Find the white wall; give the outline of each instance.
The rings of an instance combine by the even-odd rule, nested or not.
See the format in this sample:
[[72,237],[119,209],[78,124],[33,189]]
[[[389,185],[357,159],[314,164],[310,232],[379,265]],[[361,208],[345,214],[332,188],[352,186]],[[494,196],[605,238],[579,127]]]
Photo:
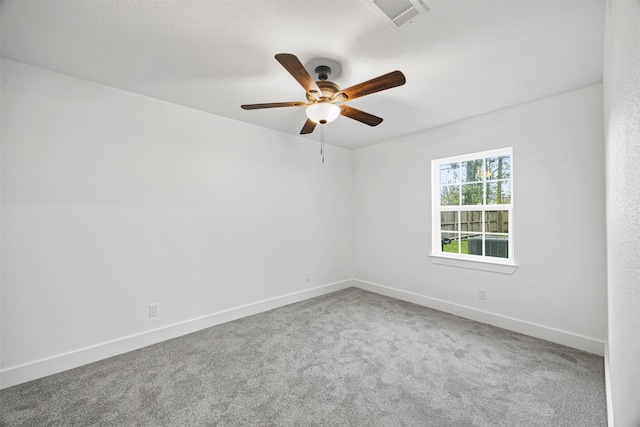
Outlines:
[[[351,231],[352,167],[350,151],[327,145],[326,163],[322,165],[318,146],[302,138],[260,128],[183,107],[17,63],[2,60],[2,277],[1,322],[3,386],[77,365],[168,337],[160,334],[145,338],[152,331],[266,300],[256,311],[295,300],[284,296],[351,279]],[[148,304],[160,303],[160,317],[148,317]],[[124,339],[129,344],[101,351],[94,350]],[[173,328],[174,336],[190,329]],[[297,299],[308,298],[313,292],[301,293]],[[311,274],[310,282],[304,282],[305,271]]]
[[[354,276],[360,286],[472,318],[601,354],[606,336],[606,277],[603,115],[602,85],[591,87],[448,125],[355,151],[354,158]],[[513,146],[515,259],[520,268],[512,275],[432,264],[428,256],[431,249],[430,160],[508,146]],[[478,300],[478,288],[487,289],[487,301]]]
[[640,426],[640,258],[637,248],[640,237],[640,132],[640,2],[636,1],[609,1],[607,6],[605,48],[605,68],[604,73],[607,171],[607,211],[609,324],[608,349],[613,419],[616,426]]

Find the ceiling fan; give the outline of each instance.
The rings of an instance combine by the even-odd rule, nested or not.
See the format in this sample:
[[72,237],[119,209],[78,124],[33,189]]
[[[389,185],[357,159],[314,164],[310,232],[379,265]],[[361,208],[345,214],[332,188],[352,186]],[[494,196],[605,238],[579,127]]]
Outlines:
[[240,105],[243,109],[248,110],[285,107],[306,107],[307,120],[300,133],[305,134],[312,133],[318,123],[323,124],[333,121],[341,115],[371,126],[375,126],[381,123],[384,119],[343,104],[347,101],[377,92],[403,85],[406,81],[404,74],[398,70],[355,85],[345,89],[340,89],[338,85],[328,80],[331,73],[330,67],[323,65],[316,67],[315,71],[319,81],[314,81],[300,61],[295,55],[287,53],[280,53],[275,55],[276,60],[296,79],[306,92],[307,102],[283,102]]

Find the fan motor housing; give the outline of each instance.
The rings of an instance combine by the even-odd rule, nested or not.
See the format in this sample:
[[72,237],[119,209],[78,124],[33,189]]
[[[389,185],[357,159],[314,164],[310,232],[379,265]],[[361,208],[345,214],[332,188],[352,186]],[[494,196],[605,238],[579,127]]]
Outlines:
[[[330,81],[325,80],[323,81],[321,80],[316,82],[321,91],[321,94],[320,98],[323,99],[332,100],[335,94],[341,90],[338,85]],[[306,96],[309,101],[314,102],[318,100],[315,97],[308,93],[307,92]]]

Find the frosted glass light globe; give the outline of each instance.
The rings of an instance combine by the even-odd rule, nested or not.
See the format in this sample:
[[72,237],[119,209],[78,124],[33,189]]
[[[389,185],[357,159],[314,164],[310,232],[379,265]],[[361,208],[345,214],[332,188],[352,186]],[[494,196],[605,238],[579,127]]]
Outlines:
[[331,122],[335,120],[340,114],[340,109],[337,105],[327,102],[318,102],[307,107],[306,110],[307,117],[314,122],[323,124]]

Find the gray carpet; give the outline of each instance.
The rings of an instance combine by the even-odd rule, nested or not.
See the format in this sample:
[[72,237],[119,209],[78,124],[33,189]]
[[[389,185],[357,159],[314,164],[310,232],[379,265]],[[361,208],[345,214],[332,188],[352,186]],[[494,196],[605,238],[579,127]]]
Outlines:
[[603,359],[594,355],[353,288],[238,320],[59,374],[0,391],[2,426],[429,426],[606,426]]

